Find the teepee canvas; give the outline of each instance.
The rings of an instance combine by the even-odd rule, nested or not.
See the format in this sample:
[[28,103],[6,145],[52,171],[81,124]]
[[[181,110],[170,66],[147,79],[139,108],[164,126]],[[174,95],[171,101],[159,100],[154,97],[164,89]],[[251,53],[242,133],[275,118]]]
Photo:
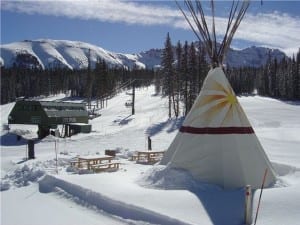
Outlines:
[[[267,186],[275,182],[275,175],[271,165],[249,122],[246,115],[238,101],[233,90],[220,66],[214,66],[209,72],[204,82],[200,93],[186,117],[181,128],[162,159],[161,164],[166,165],[172,168],[178,168],[187,170],[197,179],[210,183],[219,185],[224,188],[238,188],[250,185],[254,188],[260,188],[263,176],[266,169],[268,170],[265,185]],[[222,54],[219,54],[216,49],[211,51],[212,64],[220,64],[219,58],[222,62]],[[185,4],[191,4],[190,0]],[[208,32],[208,39],[210,37]]]

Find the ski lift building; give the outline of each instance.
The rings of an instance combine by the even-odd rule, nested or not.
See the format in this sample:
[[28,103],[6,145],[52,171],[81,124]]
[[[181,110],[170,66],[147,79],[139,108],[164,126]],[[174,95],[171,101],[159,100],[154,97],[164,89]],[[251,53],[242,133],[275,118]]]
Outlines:
[[[38,125],[39,129],[38,134],[39,138],[42,138],[46,136],[50,133],[50,129],[56,129],[58,125],[66,125],[66,127],[70,127],[73,124],[81,124],[86,129],[82,129],[86,132],[90,132],[91,128],[91,125],[88,125],[88,113],[86,107],[84,103],[71,103],[67,102],[45,101],[38,101],[22,100],[17,102],[10,113],[8,117],[8,124],[25,124]],[[85,126],[89,126],[88,130]]]

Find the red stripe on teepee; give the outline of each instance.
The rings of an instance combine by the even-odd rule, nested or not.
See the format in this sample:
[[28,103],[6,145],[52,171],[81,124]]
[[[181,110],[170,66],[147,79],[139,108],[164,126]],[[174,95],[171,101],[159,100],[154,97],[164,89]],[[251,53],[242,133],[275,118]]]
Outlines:
[[183,125],[180,129],[180,132],[184,133],[199,134],[250,134],[254,133],[254,131],[252,127],[209,127],[199,128],[184,126]]

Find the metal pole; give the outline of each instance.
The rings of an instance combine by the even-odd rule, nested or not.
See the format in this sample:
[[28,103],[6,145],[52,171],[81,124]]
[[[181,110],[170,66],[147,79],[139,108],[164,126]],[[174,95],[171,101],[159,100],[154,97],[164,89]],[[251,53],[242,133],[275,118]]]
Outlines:
[[28,143],[26,146],[26,150],[25,155],[26,153],[25,158],[27,161],[28,159]]
[[56,172],[58,175],[58,160],[57,147],[56,138],[55,140],[55,147],[56,161]]

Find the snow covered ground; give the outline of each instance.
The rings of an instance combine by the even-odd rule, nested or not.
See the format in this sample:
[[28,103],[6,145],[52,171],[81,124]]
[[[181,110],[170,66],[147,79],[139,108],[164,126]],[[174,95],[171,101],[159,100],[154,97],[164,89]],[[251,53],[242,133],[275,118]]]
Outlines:
[[[93,132],[89,134],[81,134],[65,139],[58,139],[58,175],[55,166],[55,138],[48,137],[35,144],[35,160],[24,161],[26,150],[26,140],[16,141],[16,136],[1,130],[1,225],[74,224],[197,224],[234,225],[243,223],[243,190],[223,190],[215,186],[201,183],[196,181],[183,171],[166,171],[157,165],[141,165],[129,160],[134,151],[147,149],[147,135],[152,136],[152,150],[166,150],[176,134],[183,118],[167,120],[167,100],[155,95],[153,86],[146,88],[138,89],[136,95],[136,114],[132,117],[131,109],[125,107],[125,102],[131,98],[125,92],[108,101],[108,107],[101,111],[101,116],[91,121]],[[272,187],[264,190],[257,224],[271,225],[296,224],[300,222],[300,151],[300,102],[287,102],[256,96],[238,98],[243,107],[278,175],[278,182]],[[117,150],[117,155],[121,164],[118,172],[79,175],[70,171],[69,160],[79,154],[84,155],[102,153],[107,149]],[[13,125],[10,130],[16,130],[28,136],[34,135],[38,127]],[[1,124],[6,123],[8,115],[14,104],[1,105]],[[258,189],[254,195],[253,214],[255,214],[259,193]],[[45,100],[61,99],[66,96],[60,95]]]

